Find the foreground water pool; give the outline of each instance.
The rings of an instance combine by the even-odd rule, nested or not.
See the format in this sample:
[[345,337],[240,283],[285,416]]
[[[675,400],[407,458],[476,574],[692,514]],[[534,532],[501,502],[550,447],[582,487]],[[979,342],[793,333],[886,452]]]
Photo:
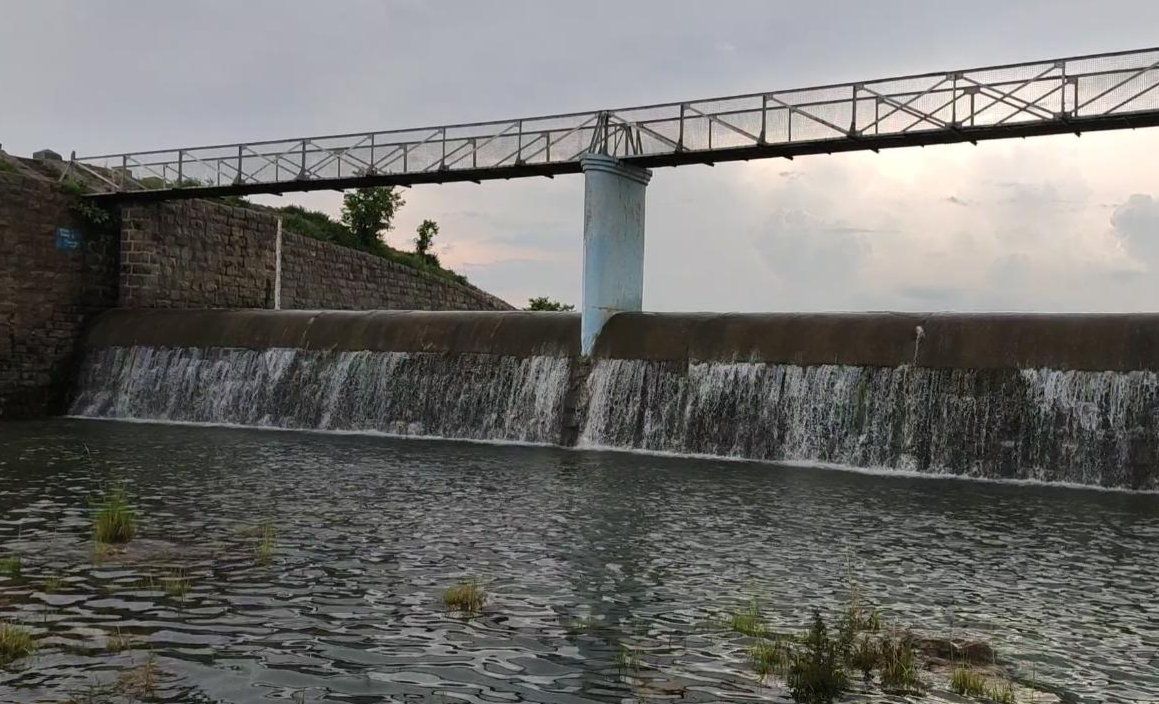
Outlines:
[[[834,609],[847,597],[850,565],[867,600],[881,607],[891,624],[987,640],[1018,679],[1071,702],[1159,702],[1159,495],[859,474],[814,468],[363,436],[72,420],[0,425],[0,557],[20,556],[20,570],[0,575],[0,618],[30,627],[40,643],[36,653],[0,671],[0,702],[41,702],[115,694],[116,683],[151,661],[157,699],[186,702],[378,702],[383,701],[566,702],[784,700],[782,688],[762,685],[751,670],[743,638],[706,626],[755,600],[778,628],[801,629],[813,608]],[[112,482],[123,482],[141,510],[138,536],[123,555],[95,555],[91,532],[93,498]],[[477,578],[489,595],[482,616],[464,619],[444,611],[442,591],[464,578]],[[852,695],[849,701],[903,701],[904,697]],[[576,632],[578,618],[595,618],[598,631]],[[268,561],[261,554],[265,524],[273,531]],[[924,701],[963,701],[948,693],[930,692]],[[625,668],[625,647],[636,661]]]

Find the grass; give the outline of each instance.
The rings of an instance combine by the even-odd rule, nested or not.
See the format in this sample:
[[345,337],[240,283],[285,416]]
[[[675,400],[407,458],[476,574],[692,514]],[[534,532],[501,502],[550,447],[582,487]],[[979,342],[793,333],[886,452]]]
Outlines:
[[1013,686],[1009,680],[1002,679],[991,683],[988,688],[987,695],[989,698],[998,704],[1015,704],[1015,696]]
[[0,559],[0,575],[16,578],[20,576],[22,567],[22,563],[21,558],[17,555],[11,555]]
[[51,594],[60,590],[63,586],[63,579],[57,576],[50,576],[45,579],[41,590],[46,594]]
[[878,667],[881,660],[881,648],[876,640],[867,635],[862,635],[854,644],[847,657],[847,662],[852,668],[861,672],[865,680],[870,679],[873,671]]
[[122,544],[130,542],[136,534],[137,512],[130,504],[123,485],[115,485],[107,490],[98,506],[94,521],[94,535],[98,544]]
[[118,628],[115,634],[106,635],[106,650],[111,653],[116,653],[131,649],[131,636],[123,635]]
[[957,694],[965,696],[978,697],[987,696],[987,680],[981,673],[966,665],[958,665],[953,671],[950,682],[951,690]]
[[164,590],[166,594],[172,597],[183,599],[189,588],[190,580],[183,570],[173,570],[163,581]]
[[0,622],[0,666],[6,665],[14,661],[32,654],[36,648],[31,632],[25,628],[12,624]]
[[269,565],[271,561],[275,542],[275,530],[272,521],[267,519],[258,527],[260,540],[255,549],[254,557],[257,564],[263,566]]
[[457,611],[469,614],[476,614],[481,612],[486,600],[486,593],[484,589],[475,578],[471,578],[445,590],[443,594],[443,604],[448,610]]
[[758,639],[747,651],[750,662],[763,683],[771,673],[785,679],[793,659],[793,654],[790,644],[781,638],[777,637],[772,640]]
[[594,635],[609,629],[603,621],[596,617],[592,616],[573,618],[566,622],[565,628],[569,635],[581,635],[579,634]]
[[764,638],[768,631],[767,622],[760,610],[755,598],[750,604],[747,610],[734,612],[724,621],[724,626],[728,629],[744,635],[756,638]]
[[130,670],[123,672],[119,675],[114,687],[117,692],[131,698],[151,698],[155,696],[160,673],[159,669],[156,664],[156,655],[150,655],[146,662]]
[[622,672],[637,672],[640,668],[640,661],[638,651],[625,643],[621,642],[618,647],[615,662],[616,668]]
[[887,693],[911,693],[920,692],[921,687],[916,660],[912,646],[902,637],[886,637],[881,640],[879,665],[882,689]]

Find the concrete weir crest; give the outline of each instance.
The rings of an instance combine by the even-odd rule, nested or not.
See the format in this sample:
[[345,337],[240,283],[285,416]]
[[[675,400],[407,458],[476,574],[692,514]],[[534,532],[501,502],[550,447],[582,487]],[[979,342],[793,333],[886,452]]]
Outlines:
[[581,354],[587,356],[591,354],[596,338],[608,319],[618,312],[642,310],[645,218],[645,191],[652,174],[650,170],[632,166],[606,155],[588,154],[581,162],[585,178],[584,233],[584,259],[581,336]]

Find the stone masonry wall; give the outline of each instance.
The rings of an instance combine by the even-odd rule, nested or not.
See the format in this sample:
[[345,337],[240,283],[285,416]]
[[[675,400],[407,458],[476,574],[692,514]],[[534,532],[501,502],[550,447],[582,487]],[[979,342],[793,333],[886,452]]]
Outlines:
[[[63,190],[47,165],[0,155],[0,420],[52,415],[64,409],[82,334],[90,317],[109,308],[273,308],[277,257],[277,217],[273,213],[196,200],[127,206],[121,209],[121,227],[93,225],[77,214],[81,200]],[[511,306],[483,291],[339,246],[284,232],[282,301],[284,308],[505,310]],[[57,235],[60,227],[70,230],[63,239]]]
[[[73,212],[74,196],[67,195],[53,179],[37,173],[32,166],[0,154],[0,420],[37,417],[62,412],[70,383],[74,360],[85,325],[92,316],[117,304],[118,240],[115,229],[92,227]],[[57,228],[69,228],[73,235],[58,242]]]
[[334,309],[357,310],[375,309],[412,310],[511,310],[512,306],[478,288],[441,278],[373,255],[286,232],[283,236],[281,305],[283,309]]
[[177,308],[272,308],[274,299],[277,219],[270,214],[201,200],[190,200],[125,207],[122,211],[120,306],[126,307]]

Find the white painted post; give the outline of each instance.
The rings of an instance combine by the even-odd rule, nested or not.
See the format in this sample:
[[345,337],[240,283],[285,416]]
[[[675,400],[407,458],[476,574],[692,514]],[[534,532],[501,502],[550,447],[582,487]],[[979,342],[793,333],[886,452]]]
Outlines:
[[582,158],[581,163],[585,177],[584,260],[581,333],[581,355],[590,355],[599,332],[610,317],[619,311],[638,311],[642,309],[645,218],[645,191],[652,174],[649,170],[625,164],[611,156],[590,153]]
[[281,310],[282,250],[282,217],[277,218],[276,239],[275,281],[274,286],[274,310]]

